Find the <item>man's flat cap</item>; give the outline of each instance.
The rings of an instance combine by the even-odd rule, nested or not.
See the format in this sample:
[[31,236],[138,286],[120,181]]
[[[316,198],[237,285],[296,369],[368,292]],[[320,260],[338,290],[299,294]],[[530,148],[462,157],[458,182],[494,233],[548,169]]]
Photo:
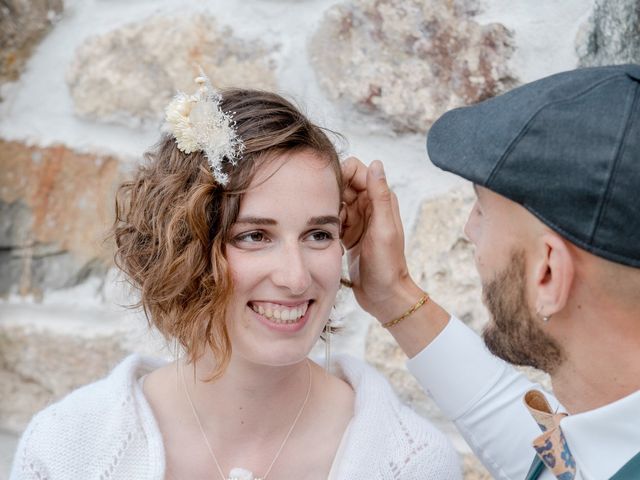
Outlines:
[[489,189],[522,205],[552,229],[576,245],[594,254],[618,263],[640,267],[640,65],[620,65],[575,70],[558,74],[530,83],[478,104],[453,110],[444,114],[431,128],[427,142],[429,157],[435,165]]

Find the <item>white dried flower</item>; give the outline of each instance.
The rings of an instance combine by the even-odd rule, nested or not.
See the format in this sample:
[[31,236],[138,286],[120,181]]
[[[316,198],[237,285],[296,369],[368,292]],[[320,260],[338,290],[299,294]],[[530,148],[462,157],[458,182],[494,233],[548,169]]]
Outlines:
[[212,172],[217,182],[223,185],[228,184],[228,175],[222,171],[222,163],[225,158],[235,166],[245,147],[236,133],[234,123],[230,115],[221,110],[221,96],[212,86],[205,74],[201,70],[201,75],[194,80],[200,86],[197,92],[191,96],[180,91],[166,108],[166,123],[168,129],[176,139],[178,149],[187,154],[197,151],[204,151]]

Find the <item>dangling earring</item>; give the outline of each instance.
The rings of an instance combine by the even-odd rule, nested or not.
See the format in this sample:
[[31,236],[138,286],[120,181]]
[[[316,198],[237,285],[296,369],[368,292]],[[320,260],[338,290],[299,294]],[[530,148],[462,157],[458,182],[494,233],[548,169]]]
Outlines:
[[331,363],[330,365],[331,359],[331,331],[332,329],[331,324],[332,322],[330,318],[325,325],[324,330],[325,352],[325,371],[330,374],[331,372]]
[[[176,370],[176,386],[178,387],[179,380],[180,376],[179,371],[179,360],[178,345],[178,341],[177,337],[174,337],[173,342],[173,348],[171,353],[173,354],[173,359],[175,364]],[[169,343],[168,348],[171,349],[171,345]]]
[[175,337],[173,343],[173,359],[176,363],[178,360],[180,355],[179,354],[179,345],[177,337]]

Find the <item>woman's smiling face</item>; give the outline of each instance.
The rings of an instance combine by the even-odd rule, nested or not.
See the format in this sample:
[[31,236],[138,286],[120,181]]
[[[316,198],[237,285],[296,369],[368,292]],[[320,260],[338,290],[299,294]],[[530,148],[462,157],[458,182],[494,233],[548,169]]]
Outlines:
[[317,340],[328,318],[340,285],[342,249],[340,243],[340,193],[335,172],[328,161],[318,158],[310,149],[298,152],[285,154],[259,169],[241,203],[237,221],[232,227],[226,255],[233,279],[234,291],[227,312],[227,321],[234,357],[239,356],[251,362],[275,366],[295,363],[305,358]]

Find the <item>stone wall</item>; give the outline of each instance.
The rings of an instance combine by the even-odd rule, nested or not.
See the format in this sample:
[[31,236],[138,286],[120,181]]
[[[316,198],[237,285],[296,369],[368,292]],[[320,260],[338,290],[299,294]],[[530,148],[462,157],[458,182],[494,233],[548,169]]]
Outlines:
[[[0,3],[0,407],[0,427],[19,432],[34,412],[77,386],[99,377],[130,351],[162,352],[162,342],[146,332],[144,319],[119,307],[133,300],[113,271],[109,233],[115,188],[158,137],[163,108],[176,89],[189,90],[199,64],[217,85],[273,89],[292,97],[316,121],[344,134],[349,144],[340,146],[344,154],[356,154],[366,161],[382,157],[400,203],[407,234],[407,250],[412,274],[435,298],[478,331],[486,321],[470,246],[461,231],[473,198],[469,185],[432,167],[425,157],[424,136],[432,122],[445,110],[488,98],[523,82],[575,66],[639,60],[638,1],[545,0],[514,4],[505,0],[317,0],[303,3],[283,0],[218,0],[207,3],[191,0],[118,2],[32,1],[11,0]],[[346,328],[336,340],[336,350],[363,357],[386,374],[403,399],[444,428],[465,457],[466,478],[489,478],[451,427],[406,372],[403,355],[387,333],[360,312],[347,291],[336,309]]]
[[582,26],[576,41],[576,47],[579,57],[579,65],[584,66],[596,66],[617,63],[638,63],[640,56],[640,3],[636,0],[624,0],[614,1],[596,0],[592,13]]
[[14,81],[18,79],[26,62],[35,46],[57,21],[63,11],[63,0],[5,0],[0,5],[0,43],[2,47],[0,51],[0,84],[9,81]]
[[166,106],[176,91],[191,91],[198,66],[202,68],[215,86],[222,88],[230,86],[274,90],[277,86],[274,73],[275,63],[269,58],[275,47],[254,40],[248,41],[235,36],[229,27],[220,28],[215,17],[208,14],[194,14],[177,17],[157,15],[90,38],[78,48],[66,73],[66,79],[77,116],[102,122],[119,121],[127,124],[131,121],[151,121],[155,126],[162,120]]
[[47,290],[57,290],[84,282],[91,276],[104,277],[109,266],[112,247],[105,236],[112,219],[112,205],[104,200],[113,198],[113,193],[120,178],[117,159],[113,157],[78,153],[62,145],[43,148],[28,146],[23,143],[0,141],[0,213],[0,295],[7,295],[13,291],[23,296],[31,294],[41,298]]
[[512,37],[508,29],[500,24],[481,25],[473,20],[478,8],[475,1],[449,2],[438,1],[360,0],[336,5],[327,11],[310,44],[311,60],[316,70],[319,81],[328,96],[369,115],[375,115],[391,123],[391,127],[398,131],[425,131],[438,116],[451,108],[479,101],[500,93],[517,82],[507,63],[514,47]]

